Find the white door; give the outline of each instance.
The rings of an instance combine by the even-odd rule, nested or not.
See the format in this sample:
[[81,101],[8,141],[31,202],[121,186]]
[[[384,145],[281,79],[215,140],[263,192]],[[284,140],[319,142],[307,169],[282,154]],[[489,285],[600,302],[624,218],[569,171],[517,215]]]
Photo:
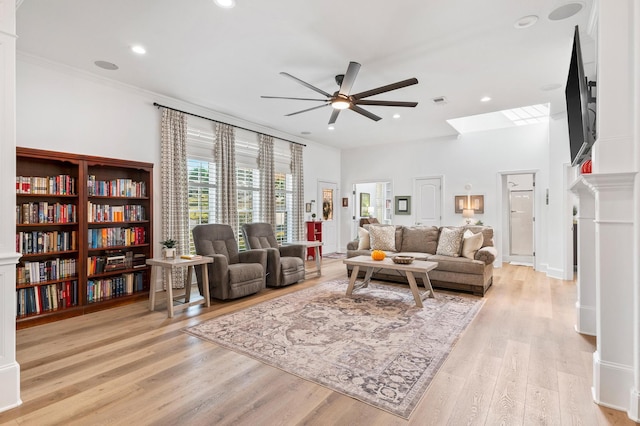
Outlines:
[[510,191],[510,254],[514,256],[533,256],[534,249],[533,240],[533,215],[534,197],[533,190]]
[[337,183],[333,182],[318,181],[318,195],[319,203],[318,210],[318,215],[322,221],[322,239],[323,243],[322,252],[324,254],[337,252],[337,239],[338,219],[337,215],[339,210],[337,207],[338,195]]
[[439,227],[441,224],[441,190],[442,184],[441,178],[438,177],[434,178],[419,178],[415,180],[414,189],[415,199],[415,220],[416,224]]

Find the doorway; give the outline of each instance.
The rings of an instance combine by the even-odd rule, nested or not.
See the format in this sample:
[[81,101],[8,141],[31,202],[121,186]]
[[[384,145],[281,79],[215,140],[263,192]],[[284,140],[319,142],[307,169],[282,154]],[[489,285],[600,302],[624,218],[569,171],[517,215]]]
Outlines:
[[318,181],[318,198],[320,201],[320,218],[322,222],[322,238],[323,244],[322,251],[325,254],[337,252],[337,225],[338,221],[337,214],[339,210],[335,208],[337,205],[338,190],[337,183],[325,181]]
[[378,223],[391,224],[393,219],[393,210],[392,187],[390,181],[379,181],[375,182],[354,183],[353,190],[354,199],[353,202],[354,208],[352,218],[352,236],[357,237],[358,233],[358,227],[363,219],[376,219]]
[[534,213],[535,209],[535,175],[532,173],[523,173],[519,174],[512,174],[506,175],[506,184],[505,188],[508,193],[508,206],[508,256],[504,259],[512,263],[533,266],[535,253],[534,234],[535,217]]

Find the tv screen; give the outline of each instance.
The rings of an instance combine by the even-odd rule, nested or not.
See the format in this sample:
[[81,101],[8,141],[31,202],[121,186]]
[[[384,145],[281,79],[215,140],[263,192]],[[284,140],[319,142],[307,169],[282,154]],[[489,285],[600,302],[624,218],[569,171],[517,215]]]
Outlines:
[[572,54],[570,64],[565,91],[570,145],[571,166],[575,166],[580,164],[589,158],[591,148],[594,142],[589,124],[588,107],[589,96],[587,82],[584,72],[578,26],[575,26]]

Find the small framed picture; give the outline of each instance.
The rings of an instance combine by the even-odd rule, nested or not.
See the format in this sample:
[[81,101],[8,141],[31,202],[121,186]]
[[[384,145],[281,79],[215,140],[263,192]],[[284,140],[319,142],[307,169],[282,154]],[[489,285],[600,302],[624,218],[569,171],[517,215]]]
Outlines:
[[305,211],[306,213],[310,213],[311,211],[311,203],[305,203]]
[[395,215],[411,215],[411,196],[395,196]]
[[343,197],[342,200],[342,207],[348,207],[348,199],[347,197]]

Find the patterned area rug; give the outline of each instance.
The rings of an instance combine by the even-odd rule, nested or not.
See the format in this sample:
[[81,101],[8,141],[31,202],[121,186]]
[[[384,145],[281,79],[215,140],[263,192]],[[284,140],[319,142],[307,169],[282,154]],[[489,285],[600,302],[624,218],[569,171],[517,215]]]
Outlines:
[[404,418],[408,418],[460,335],[482,306],[482,299],[471,296],[436,293],[436,298],[426,298],[423,309],[417,308],[409,288],[371,283],[369,287],[356,291],[352,297],[345,296],[348,280],[336,280],[283,296],[231,314],[207,321],[183,331],[249,356],[290,373],[322,385]]

